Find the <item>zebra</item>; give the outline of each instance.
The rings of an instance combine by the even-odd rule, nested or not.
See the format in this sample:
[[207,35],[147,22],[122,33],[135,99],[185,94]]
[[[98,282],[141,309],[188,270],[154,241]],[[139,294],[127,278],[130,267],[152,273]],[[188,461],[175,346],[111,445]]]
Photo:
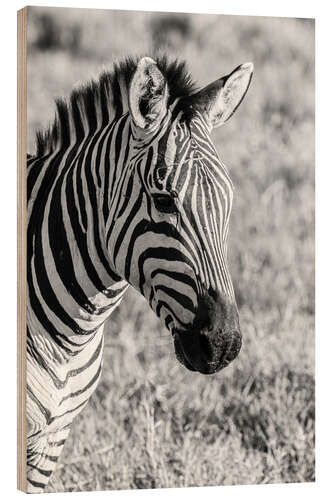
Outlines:
[[129,285],[139,291],[172,335],[176,357],[187,369],[205,374],[212,374],[225,367],[236,357],[241,347],[241,336],[238,311],[227,261],[227,238],[234,188],[226,168],[221,161],[211,139],[211,130],[223,124],[233,115],[247,91],[253,74],[253,63],[245,63],[199,91],[184,63],[163,56],[156,57],[130,57],[113,65],[111,71],[104,71],[98,79],[73,90],[69,99],[56,100],[56,118],[48,129],[36,134],[36,153],[27,159],[27,194],[28,214],[27,237],[27,491],[42,492],[49,481],[69,432],[71,423],[84,407],[98,384],[102,367],[104,322],[121,301]]

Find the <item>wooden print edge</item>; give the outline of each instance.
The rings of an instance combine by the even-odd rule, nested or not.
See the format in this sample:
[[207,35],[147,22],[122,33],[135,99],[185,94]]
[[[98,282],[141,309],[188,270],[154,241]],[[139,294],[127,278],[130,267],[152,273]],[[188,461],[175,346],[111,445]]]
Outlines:
[[17,387],[17,489],[27,493],[26,452],[26,287],[27,283],[26,274],[26,162],[27,136],[27,52],[26,48],[27,32],[27,7],[17,11]]

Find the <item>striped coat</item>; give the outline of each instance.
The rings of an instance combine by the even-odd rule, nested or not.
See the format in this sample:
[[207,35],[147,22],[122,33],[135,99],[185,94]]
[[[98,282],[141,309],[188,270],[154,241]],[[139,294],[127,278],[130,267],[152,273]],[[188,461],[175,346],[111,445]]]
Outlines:
[[103,324],[122,299],[129,284],[144,296],[153,310],[172,334],[177,358],[187,369],[211,374],[226,366],[239,353],[241,338],[237,309],[227,263],[227,238],[233,191],[231,180],[210,138],[211,130],[228,120],[240,103],[250,83],[253,67],[247,63],[200,91],[196,91],[184,65],[161,58],[157,60],[145,57],[141,59],[129,59],[115,66],[113,71],[102,74],[99,80],[72,92],[69,101],[57,101],[57,117],[50,129],[37,135],[37,155],[28,158],[28,214],[27,259],[28,298],[27,313],[27,440],[28,492],[42,491],[52,474],[74,417],[82,410],[97,385],[101,373],[103,349]]

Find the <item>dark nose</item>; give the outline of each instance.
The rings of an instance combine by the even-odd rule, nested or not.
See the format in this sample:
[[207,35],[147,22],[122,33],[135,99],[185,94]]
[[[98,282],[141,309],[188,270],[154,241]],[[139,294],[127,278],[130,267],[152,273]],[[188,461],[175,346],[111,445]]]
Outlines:
[[239,322],[238,310],[234,299],[224,294],[210,290],[199,297],[196,315],[193,323],[190,329],[182,331],[178,331],[175,337],[175,345],[177,355],[181,362],[190,369],[198,371],[202,373],[213,373],[227,366],[238,354],[242,344]]

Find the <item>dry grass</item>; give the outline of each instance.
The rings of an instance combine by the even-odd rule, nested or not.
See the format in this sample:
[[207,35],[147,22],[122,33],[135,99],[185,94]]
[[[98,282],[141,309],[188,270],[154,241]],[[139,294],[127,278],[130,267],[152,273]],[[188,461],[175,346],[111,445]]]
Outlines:
[[[107,325],[104,367],[101,383],[88,405],[74,423],[58,468],[47,491],[81,490],[314,481],[314,27],[312,22],[303,20],[207,16],[185,16],[176,26],[175,18],[161,15],[118,13],[48,11],[58,23],[53,40],[46,40],[37,21],[44,9],[30,13],[29,91],[29,143],[32,150],[34,130],[46,124],[53,116],[53,97],[68,93],[76,81],[85,81],[97,73],[102,64],[110,64],[115,57],[163,44],[171,51],[186,59],[194,75],[202,85],[228,72],[241,62],[252,60],[257,70],[247,99],[229,124],[215,132],[215,142],[231,173],[236,189],[235,203],[230,228],[229,259],[239,306],[244,342],[240,356],[229,368],[216,375],[206,377],[188,372],[178,364],[172,351],[171,340],[141,297],[131,291]],[[167,28],[160,29],[161,18]]]

